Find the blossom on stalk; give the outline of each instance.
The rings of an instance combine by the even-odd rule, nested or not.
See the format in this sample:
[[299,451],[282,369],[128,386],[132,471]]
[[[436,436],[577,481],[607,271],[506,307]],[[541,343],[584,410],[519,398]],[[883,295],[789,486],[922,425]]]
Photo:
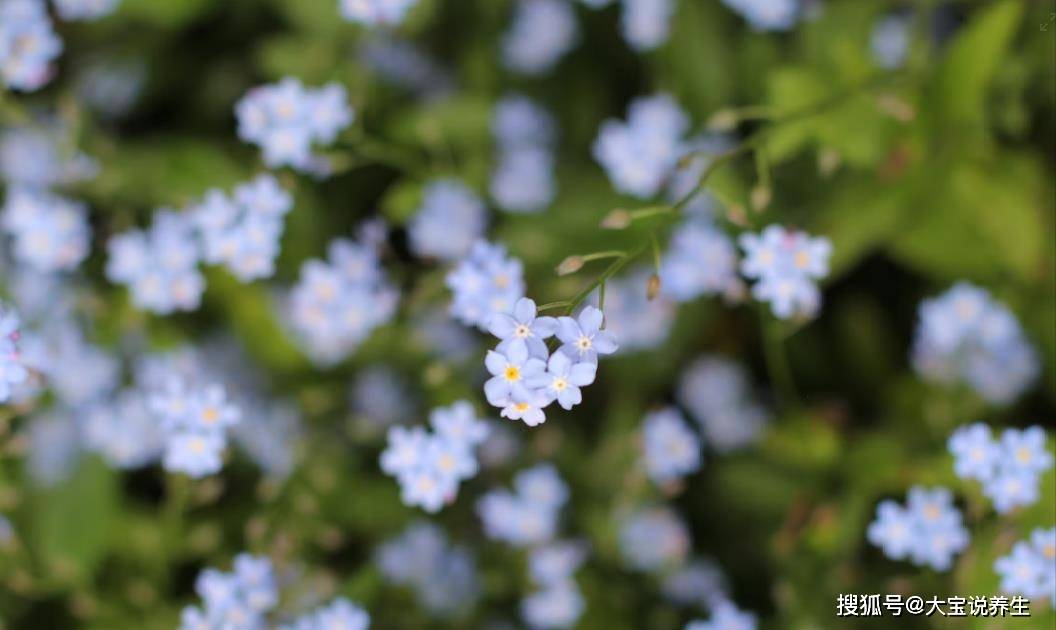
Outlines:
[[740,236],[739,242],[745,253],[740,269],[746,277],[756,280],[751,292],[758,301],[770,302],[771,310],[777,318],[786,319],[796,316],[813,317],[819,311],[821,304],[821,295],[816,282],[829,274],[828,262],[832,249],[831,241],[823,237],[812,237],[804,232],[787,229],[778,225],[770,225],[758,234],[747,233]]

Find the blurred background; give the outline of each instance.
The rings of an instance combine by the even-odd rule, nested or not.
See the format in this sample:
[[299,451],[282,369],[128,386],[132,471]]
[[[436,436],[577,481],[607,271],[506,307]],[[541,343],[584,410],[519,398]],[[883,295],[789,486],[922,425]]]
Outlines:
[[[674,0],[655,10],[648,2],[558,2],[573,22],[548,16],[519,56],[510,37],[525,3],[502,0],[419,0],[399,19],[380,25],[344,18],[337,0],[122,0],[111,13],[92,21],[66,21],[49,9],[63,46],[45,86],[0,92],[0,171],[33,164],[87,171],[57,186],[88,206],[91,253],[57,288],[23,276],[9,240],[0,241],[0,293],[31,322],[28,294],[36,294],[42,314],[69,301],[83,341],[118,361],[121,383],[138,378],[142,358],[180,352],[255,396],[218,474],[196,479],[166,471],[157,461],[127,471],[94,452],[77,429],[87,406],[69,406],[53,391],[0,406],[0,627],[172,628],[186,605],[201,601],[194,580],[208,566],[227,571],[240,551],[270,557],[282,588],[275,623],[341,595],[370,612],[373,628],[522,628],[521,600],[532,591],[526,552],[485,536],[476,502],[490,490],[509,487],[517,471],[550,461],[571,493],[559,519],[560,538],[581,541],[590,549],[575,577],[584,607],[569,628],[678,628],[709,615],[717,591],[768,628],[883,627],[895,621],[836,618],[837,594],[995,595],[1001,590],[993,562],[1036,529],[1056,524],[1056,473],[1042,473],[1039,500],[1003,515],[993,511],[979,484],[956,476],[946,440],[958,426],[983,421],[995,429],[1042,426],[1051,454],[1056,416],[1056,187],[1056,3],[1046,2],[802,0],[787,21],[767,21],[766,3]],[[779,320],[746,293],[646,300],[652,254],[630,262],[607,283],[606,312],[623,349],[600,362],[597,380],[572,412],[550,407],[546,424],[533,428],[501,418],[483,399],[483,357],[493,338],[450,320],[445,276],[455,263],[417,254],[408,234],[430,180],[455,177],[486,201],[486,237],[523,262],[527,294],[540,304],[572,299],[606,268],[596,261],[564,277],[553,271],[567,256],[636,248],[655,237],[665,255],[676,223],[637,221],[621,231],[598,227],[612,211],[667,203],[666,196],[622,194],[594,155],[603,122],[627,119],[632,100],[668,94],[687,116],[687,135],[709,142],[706,155],[751,141],[764,150],[735,157],[708,179],[705,213],[730,238],[776,223],[829,239],[833,247],[816,317]],[[240,140],[234,107],[251,89],[286,78],[343,85],[356,119],[333,143],[316,146],[325,166],[315,173],[270,168],[292,197],[273,277],[245,284],[220,267],[207,267],[200,309],[166,315],[148,313],[106,276],[107,244],[116,233],[149,226],[158,208],[185,208],[268,170],[257,147]],[[911,358],[922,303],[961,281],[983,287],[1015,316],[1037,359],[1037,374],[1010,399],[993,402],[965,383],[924,379]],[[365,224],[378,230],[380,266],[401,296],[396,312],[335,364],[314,363],[292,330],[282,304],[306,261],[325,258],[332,239],[362,235]],[[423,425],[431,409],[468,399],[496,430],[480,452],[481,470],[435,515],[401,503],[399,484],[377,466],[389,424]],[[865,536],[881,500],[903,501],[913,485],[949,487],[972,540],[946,572],[891,559]],[[497,102],[513,93],[527,96],[553,116],[552,199],[538,212],[503,212],[491,187],[500,150],[492,127]],[[654,483],[642,469],[642,417],[668,405],[681,408],[703,441],[700,469],[672,483]],[[380,556],[383,546],[424,520],[470,562],[453,578],[447,566],[418,581],[463,584],[445,593],[399,583]],[[676,568],[642,571],[628,564],[624,525],[639,510],[664,504],[687,528]],[[746,411],[724,430],[694,416],[706,384],[687,375],[704,358],[726,361],[734,373],[715,390],[743,389]],[[1053,602],[1037,599],[1023,620],[899,618],[905,627],[1054,627]],[[10,139],[28,128],[47,134],[51,153],[42,156]],[[702,566],[679,597],[670,577],[693,561]],[[575,28],[566,46],[554,45],[562,28]],[[84,380],[99,367],[79,362]],[[662,529],[646,539],[667,545]]]

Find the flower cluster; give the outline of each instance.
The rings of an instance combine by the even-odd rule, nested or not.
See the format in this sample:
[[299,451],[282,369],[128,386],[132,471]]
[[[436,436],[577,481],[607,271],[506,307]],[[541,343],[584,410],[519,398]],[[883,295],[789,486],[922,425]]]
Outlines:
[[474,559],[467,548],[450,544],[441,528],[431,523],[419,521],[412,524],[399,536],[381,545],[374,556],[381,573],[388,581],[414,589],[421,604],[433,613],[444,616],[452,615],[472,605],[479,595],[480,589]]
[[504,65],[515,72],[530,75],[540,75],[549,71],[576,43],[578,36],[578,28],[571,5],[565,0],[518,0],[512,24],[502,38],[502,57]]
[[193,477],[201,477],[216,473],[223,467],[222,457],[227,445],[227,430],[239,422],[242,415],[240,408],[229,401],[224,387],[219,385],[200,386],[189,383],[179,375],[173,374],[167,380],[164,387],[151,393],[148,402],[151,410],[157,417],[165,434],[165,449],[163,464],[168,471],[181,472]]
[[390,368],[381,366],[369,367],[358,375],[353,384],[350,397],[350,405],[354,413],[371,429],[379,429],[411,418],[415,410],[414,397],[405,380]]
[[712,607],[712,615],[708,621],[698,620],[693,620],[686,625],[684,630],[755,630],[757,626],[757,617],[752,613],[740,610],[735,604],[727,600],[719,602]]
[[119,4],[121,0],[52,0],[59,17],[68,21],[87,21],[99,19],[113,12]]
[[1050,606],[1056,607],[1056,527],[1046,529],[1037,529],[1032,532],[1030,539],[1017,542],[1008,555],[999,558],[995,561],[994,569],[1001,577],[1001,590],[1008,593],[1017,593],[1033,600],[1049,599]]
[[627,565],[632,569],[651,572],[682,565],[690,551],[691,541],[688,527],[675,511],[665,506],[644,507],[625,518],[620,528],[619,537],[620,550]]
[[469,253],[446,277],[446,285],[453,291],[453,299],[450,309],[451,315],[463,323],[487,331],[494,314],[508,312],[520,298],[524,298],[525,288],[523,265],[519,260],[507,255],[506,249],[501,245],[479,240],[472,245]]
[[35,91],[47,83],[53,75],[53,63],[63,49],[63,42],[54,31],[45,3],[40,0],[0,0],[0,79],[10,89],[24,91]]
[[84,204],[41,190],[16,188],[9,191],[0,218],[0,225],[14,240],[13,254],[16,260],[40,272],[69,271],[75,269],[89,253],[90,229],[87,218],[87,210]]
[[56,118],[44,117],[30,125],[0,130],[0,177],[12,187],[23,186],[38,189],[73,183],[94,177],[99,169],[97,161],[75,148],[71,128]]
[[1037,426],[1022,430],[1010,428],[1003,431],[999,440],[994,439],[988,426],[980,422],[956,430],[948,439],[948,448],[955,458],[955,471],[959,477],[978,481],[983,484],[983,492],[992,501],[996,512],[1006,513],[1017,507],[1030,505],[1038,501],[1041,474],[1053,466],[1053,456],[1045,450],[1045,430]]
[[339,597],[328,604],[297,618],[290,624],[281,626],[280,630],[368,630],[370,623],[370,615],[364,610],[343,597]]
[[702,446],[700,439],[690,428],[680,412],[675,407],[668,407],[649,413],[644,419],[642,425],[642,444],[646,473],[657,484],[666,484],[680,479],[699,470],[702,462],[701,450]]
[[381,468],[386,474],[396,477],[401,489],[401,499],[405,505],[421,507],[428,512],[437,512],[445,504],[455,500],[461,482],[476,475],[479,469],[474,449],[488,437],[488,425],[477,417],[472,405],[466,401],[458,401],[450,406],[437,408],[430,413],[431,432],[421,427],[406,428],[399,426],[391,427],[388,432],[388,446],[379,459]]
[[236,105],[235,110],[238,121],[238,135],[243,140],[262,148],[265,163],[272,168],[287,166],[306,172],[325,172],[326,166],[324,160],[312,153],[312,144],[330,144],[335,141],[340,131],[350,126],[355,114],[349,105],[345,88],[335,82],[316,89],[307,88],[297,79],[288,76],[277,83],[252,88]]
[[417,4],[418,0],[339,0],[340,13],[344,19],[368,26],[395,26],[402,22],[409,10]]
[[553,543],[532,550],[529,557],[529,571],[531,580],[538,589],[523,599],[521,605],[521,615],[531,628],[568,628],[574,626],[585,608],[585,603],[573,575],[586,559],[586,548],[582,543],[567,541]]
[[491,177],[490,193],[500,208],[511,212],[532,213],[542,211],[553,199],[555,194],[554,161],[551,145],[553,141],[555,127],[551,114],[526,97],[517,95],[504,97],[496,106],[492,121],[492,132],[499,150],[498,164]]
[[150,230],[133,230],[113,236],[108,243],[107,279],[129,287],[133,303],[138,307],[163,315],[178,311],[193,311],[199,307],[205,281],[197,266],[202,252],[191,216],[163,208],[156,213]]
[[668,40],[671,19],[675,11],[676,0],[623,0],[623,11],[621,17],[621,30],[624,38],[632,48],[638,51],[647,51],[652,50],[660,46]]
[[618,191],[640,198],[650,198],[657,194],[685,151],[684,137],[689,125],[689,118],[669,94],[659,94],[654,96],[637,98],[630,104],[626,122],[610,119],[603,122],[593,146],[593,155],[605,170],[611,182]]
[[337,238],[328,248],[328,261],[313,259],[302,264],[299,281],[289,294],[288,315],[291,326],[313,360],[324,365],[338,362],[351,354],[374,329],[391,319],[395,312],[399,296],[397,289],[388,282],[380,265],[378,253],[372,244]]
[[726,358],[715,356],[700,357],[689,365],[681,378],[677,392],[678,401],[699,424],[709,445],[719,452],[727,452],[747,445],[756,440],[768,420],[768,414],[765,408],[758,402],[749,382],[747,373],[742,366]]
[[188,606],[183,609],[181,616],[180,630],[206,630],[210,628],[265,628],[265,615],[277,605],[279,596],[278,587],[272,564],[267,558],[243,553],[235,557],[232,572],[226,573],[209,567],[199,574],[195,583],[195,591],[202,600],[202,606]]
[[484,232],[486,221],[486,210],[483,203],[474,192],[458,180],[450,179],[439,179],[431,182],[425,186],[421,205],[416,214],[409,222],[407,227],[410,249],[419,257],[439,259],[445,261],[456,260],[468,254],[476,241]]
[[[581,388],[593,383],[596,376],[598,355],[612,354],[618,347],[612,336],[603,329],[603,313],[592,306],[585,307],[576,319],[569,317],[536,317],[536,305],[531,299],[522,298],[515,303],[512,313],[499,313],[491,319],[489,331],[502,341],[485,357],[485,366],[492,377],[485,383],[484,390],[488,403],[501,409],[501,415],[512,420],[521,420],[530,427],[545,422],[544,408],[555,401],[567,411],[582,401]],[[551,355],[545,340],[555,335],[563,344]]]
[[923,301],[919,308],[919,320],[911,353],[911,359],[917,371],[929,380],[941,383],[966,382],[986,400],[998,404],[1010,403],[1035,379],[1039,371],[1038,360],[1013,313],[1006,307],[993,299],[987,291],[962,281],[940,296]]
[[0,404],[7,402],[11,396],[12,388],[20,386],[28,378],[28,372],[21,360],[18,345],[20,321],[18,314],[0,302]]
[[753,29],[760,31],[786,31],[791,29],[797,22],[802,11],[803,0],[720,0],[728,7],[742,16],[750,24]]
[[738,260],[736,248],[731,238],[707,220],[691,218],[676,228],[671,237],[669,249],[662,257],[659,272],[663,294],[678,302],[688,302],[704,295],[720,295],[732,298],[740,295],[744,289],[738,273]]
[[242,282],[271,276],[274,272],[274,262],[279,252],[279,243],[283,230],[283,217],[293,206],[292,196],[281,187],[272,175],[262,175],[249,182],[236,186],[231,196],[218,189],[208,190],[202,202],[190,209],[191,216],[201,235],[204,262],[211,264],[223,264]]
[[928,566],[939,571],[949,570],[955,555],[968,546],[969,535],[962,523],[961,513],[952,505],[952,496],[949,490],[940,487],[929,490],[915,485],[909,491],[905,508],[891,500],[882,501],[878,506],[876,519],[868,526],[867,535],[869,541],[882,549],[887,557],[897,560],[907,559],[919,566]]
[[487,538],[506,542],[514,546],[525,547],[541,544],[551,540],[557,530],[559,511],[569,498],[569,489],[551,464],[542,464],[520,472],[514,478],[513,485],[515,492],[504,490],[493,490],[481,497],[476,504],[477,512],[482,521]]
[[767,226],[760,234],[742,234],[739,241],[746,254],[741,264],[741,271],[746,277],[756,280],[751,292],[757,300],[769,302],[774,315],[782,319],[793,317],[813,317],[821,307],[821,295],[815,282],[825,277],[829,272],[828,262],[832,249],[830,241],[823,237],[812,237],[804,232],[787,229],[778,225]]

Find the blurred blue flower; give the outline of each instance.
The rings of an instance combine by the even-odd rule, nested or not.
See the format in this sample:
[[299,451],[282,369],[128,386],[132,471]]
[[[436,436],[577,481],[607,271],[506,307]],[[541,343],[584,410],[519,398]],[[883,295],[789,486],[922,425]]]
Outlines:
[[621,17],[621,28],[624,38],[632,48],[638,51],[650,51],[664,44],[669,37],[670,23],[676,8],[675,0],[623,0],[623,9]]
[[[608,281],[605,296],[605,331],[619,343],[619,353],[630,353],[654,348],[662,344],[670,333],[676,314],[676,304],[662,294],[654,299],[648,299],[647,288],[651,273],[648,268],[637,268],[624,277]],[[598,303],[598,293],[591,296],[594,303]]]
[[381,545],[375,554],[376,563],[385,578],[394,583],[414,588],[422,604],[432,613],[442,616],[449,616],[470,606],[477,599],[480,590],[474,560],[467,549],[449,544],[442,529],[431,523],[415,521],[400,536]]
[[344,239],[337,239],[328,246],[329,261],[313,259],[302,264],[299,281],[289,293],[287,315],[289,323],[311,359],[321,365],[330,365],[346,358],[379,326],[389,321],[395,313],[399,295],[397,289],[388,282],[380,265],[377,252],[373,246]]
[[782,319],[793,317],[813,317],[820,310],[821,296],[815,282],[825,277],[829,271],[828,262],[832,249],[831,241],[823,237],[811,237],[804,232],[787,229],[778,225],[770,225],[759,234],[746,233],[740,236],[739,243],[746,253],[741,265],[741,271],[746,277],[757,280],[751,291],[757,300],[769,302],[774,315]]
[[490,195],[501,209],[517,213],[533,213],[543,211],[553,200],[555,195],[554,160],[550,149],[538,146],[525,146],[501,152],[495,169],[492,174],[489,189]]
[[714,225],[699,219],[690,219],[679,225],[672,234],[669,249],[662,257],[659,272],[663,294],[679,302],[692,301],[703,295],[721,295],[731,299],[738,297],[744,292],[744,286],[738,274],[738,260],[737,251],[732,239]]
[[583,597],[575,583],[569,580],[549,584],[525,597],[521,603],[521,615],[530,628],[548,629],[553,628],[569,628],[575,625],[585,609],[586,605]]
[[1015,317],[1009,309],[992,298],[987,291],[965,282],[960,282],[940,296],[924,300],[919,307],[919,319],[910,355],[915,369],[927,380],[945,384],[964,381],[990,403],[1007,404],[1020,395],[1034,380],[1040,370],[1037,357]]
[[757,617],[752,613],[740,610],[735,604],[728,600],[722,600],[712,606],[712,615],[708,621],[695,620],[685,625],[685,630],[757,630]]
[[20,325],[20,318],[16,312],[0,301],[0,404],[7,402],[11,396],[12,388],[22,385],[27,379],[29,374],[20,357],[18,345]]
[[100,454],[112,466],[122,469],[134,469],[149,465],[158,460],[165,448],[165,437],[157,419],[151,411],[143,394],[135,389],[125,389],[114,398],[91,406],[79,420],[82,424],[81,430],[86,448]]
[[96,20],[110,14],[118,7],[120,0],[52,0],[55,6],[56,11],[61,19],[69,21],[83,21]]
[[664,505],[642,508],[622,519],[619,531],[619,542],[621,553],[626,564],[632,569],[649,572],[682,565],[690,551],[691,541],[687,526],[677,513]]
[[552,540],[556,532],[559,512],[568,499],[570,491],[551,464],[542,464],[522,471],[514,477],[514,493],[504,490],[492,490],[478,500],[476,507],[487,537],[520,547],[536,545]]
[[44,188],[78,182],[94,177],[99,169],[95,160],[78,150],[74,145],[73,135],[68,125],[53,117],[44,117],[29,125],[0,129],[0,177],[11,186],[23,186],[31,188]]
[[85,204],[41,190],[32,190],[24,188],[12,188],[7,191],[5,203],[0,216],[0,227],[14,239],[13,253],[16,260],[40,272],[73,271],[89,254],[91,231],[88,222]]
[[651,198],[659,192],[664,182],[671,174],[686,148],[683,138],[689,127],[689,118],[670,95],[660,94],[636,99],[630,104],[626,122],[610,119],[603,122],[593,146],[593,157],[602,165],[614,187],[620,192],[640,198]]
[[688,425],[680,412],[674,406],[648,413],[642,423],[642,446],[646,471],[649,477],[657,484],[665,484],[682,478],[699,470],[702,462],[701,450],[702,446],[701,441]]
[[433,180],[425,186],[421,205],[416,214],[407,225],[410,248],[418,257],[435,258],[446,261],[456,260],[469,254],[473,245],[483,234],[486,222],[486,209],[477,195],[461,182],[453,179]]
[[418,0],[339,0],[339,6],[342,17],[347,20],[369,26],[379,26],[390,27],[395,26],[403,21],[408,11],[417,4]]
[[570,4],[565,0],[518,0],[509,30],[504,35],[501,43],[503,64],[509,69],[522,74],[539,75],[547,72],[576,44],[578,37],[578,27]]
[[266,625],[266,616],[278,603],[278,586],[270,560],[266,558],[242,553],[235,557],[233,572],[225,573],[211,568],[203,570],[196,580],[195,589],[203,602],[202,608],[188,606],[181,613],[180,630],[195,630],[215,628],[232,628],[263,629]]
[[338,132],[350,125],[354,117],[344,87],[334,83],[315,89],[306,88],[297,78],[287,77],[277,83],[253,88],[235,106],[239,138],[262,147],[265,163],[270,167],[289,166],[302,172],[320,172],[320,159],[312,154],[312,143],[329,144],[335,140]]
[[873,57],[880,66],[887,69],[893,69],[901,67],[904,63],[908,53],[910,40],[910,18],[903,14],[891,14],[883,17],[874,24],[870,39],[871,49]]
[[63,43],[54,31],[43,0],[0,0],[0,79],[11,89],[21,91],[35,91],[47,83],[54,74],[53,63],[62,51]]
[[280,630],[367,630],[370,625],[370,615],[364,610],[343,597],[339,597],[329,604],[298,618],[291,624],[282,626]]
[[552,114],[530,98],[518,93],[511,93],[504,96],[496,103],[491,120],[491,130],[499,149],[510,150],[528,146],[548,146],[553,144],[557,127]]
[[760,31],[785,31],[791,29],[797,22],[802,11],[801,0],[720,0],[730,9],[738,13],[750,24],[753,29]]
[[907,559],[919,566],[928,566],[938,571],[946,571],[951,567],[954,556],[967,547],[969,536],[962,523],[961,513],[952,505],[952,495],[949,490],[940,487],[929,490],[915,485],[909,490],[907,504],[903,507],[890,500],[885,500],[878,505],[876,519],[868,527],[867,538],[873,544],[881,548],[889,558],[897,560]]
[[705,356],[696,360],[687,367],[680,380],[677,392],[678,401],[698,423],[709,446],[721,453],[744,447],[756,440],[768,421],[768,414],[753,392],[745,369],[739,364],[720,356]]
[[999,441],[994,440],[989,427],[981,422],[956,429],[948,441],[948,448],[955,458],[955,471],[959,477],[977,480],[983,484],[983,492],[993,502],[996,512],[1006,513],[1017,507],[1030,505],[1038,501],[1041,474],[1053,466],[1054,458],[1046,449],[1044,431],[1039,425],[1021,430],[1011,428],[1004,430]]
[[662,588],[663,594],[676,603],[686,606],[711,606],[727,598],[728,588],[726,577],[716,563],[707,559],[697,559],[691,561],[664,577]]
[[516,301],[523,297],[525,289],[522,264],[518,259],[508,256],[504,246],[477,240],[472,246],[469,253],[446,277],[445,282],[455,295],[450,309],[452,316],[467,325],[473,325],[483,331],[487,331],[494,314],[511,311]]
[[1003,592],[1022,595],[1032,600],[1049,600],[1049,605],[1056,607],[1056,527],[1045,529],[1038,528],[1032,532],[1030,539],[1016,542],[1010,553],[997,559],[994,564],[994,569],[1001,578],[1000,588]]

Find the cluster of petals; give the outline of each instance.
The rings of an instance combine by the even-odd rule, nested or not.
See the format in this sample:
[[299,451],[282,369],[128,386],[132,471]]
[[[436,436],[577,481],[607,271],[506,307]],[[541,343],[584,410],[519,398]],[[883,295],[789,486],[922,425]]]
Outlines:
[[213,384],[203,386],[189,382],[174,373],[160,389],[152,392],[147,403],[158,420],[164,433],[165,445],[163,464],[166,470],[183,473],[193,477],[202,477],[219,472],[223,465],[223,457],[228,441],[227,433],[242,417],[241,409],[229,401],[224,386]]
[[407,506],[418,506],[433,514],[456,498],[460,483],[476,475],[479,469],[475,450],[488,436],[489,426],[477,417],[472,405],[467,401],[458,401],[450,406],[437,408],[430,413],[431,432],[420,426],[413,427],[393,426],[388,430],[388,446],[379,459],[382,472],[396,478],[401,488],[401,499]]
[[992,502],[997,513],[1006,513],[1017,507],[1027,506],[1036,503],[1040,496],[1041,477],[1044,472],[1053,467],[1054,458],[1046,449],[1045,443],[1046,439],[1045,431],[1039,426],[1022,429],[1008,428],[1002,432],[999,439],[994,439],[990,428],[981,422],[958,428],[948,439],[948,448],[955,459],[954,469],[958,477],[980,481],[984,493]]
[[551,464],[540,464],[534,467],[520,471],[513,479],[513,492],[504,489],[492,490],[478,500],[476,510],[483,524],[485,535],[490,539],[502,541],[517,547],[529,547],[542,544],[553,539],[557,530],[559,513],[569,498],[569,488]]
[[525,296],[525,287],[523,266],[520,260],[508,255],[506,249],[500,244],[493,244],[478,239],[472,246],[468,255],[447,274],[445,282],[454,295],[449,311],[453,317],[467,326],[475,326],[482,331],[487,331],[494,315],[512,310],[516,302]]
[[779,225],[769,225],[759,234],[747,233],[741,235],[739,242],[746,255],[741,263],[741,271],[747,277],[753,279],[752,294],[759,301],[768,302],[775,316],[782,319],[797,317],[813,317],[821,307],[821,294],[816,282],[828,275],[829,269],[828,261],[832,251],[831,241],[823,237],[812,237],[804,232],[785,228]]
[[908,560],[917,566],[927,566],[939,571],[946,571],[952,566],[953,558],[968,545],[969,535],[962,522],[962,515],[952,502],[952,495],[949,490],[940,487],[929,490],[919,485],[909,489],[906,506],[902,506],[892,500],[884,500],[878,505],[876,518],[868,527],[867,538],[873,544],[881,548],[886,556],[895,560]]
[[[591,306],[585,307],[577,317],[538,317],[535,302],[528,298],[520,298],[510,313],[499,313],[492,318],[489,331],[502,341],[485,356],[485,366],[491,377],[485,384],[484,391],[489,404],[501,409],[501,415],[512,420],[520,420],[531,427],[545,422],[545,408],[555,401],[567,411],[582,401],[581,388],[593,383],[596,375],[598,355],[616,352],[617,344],[610,334],[602,329],[604,316],[600,310]],[[563,344],[551,353],[545,341],[555,335]]]

